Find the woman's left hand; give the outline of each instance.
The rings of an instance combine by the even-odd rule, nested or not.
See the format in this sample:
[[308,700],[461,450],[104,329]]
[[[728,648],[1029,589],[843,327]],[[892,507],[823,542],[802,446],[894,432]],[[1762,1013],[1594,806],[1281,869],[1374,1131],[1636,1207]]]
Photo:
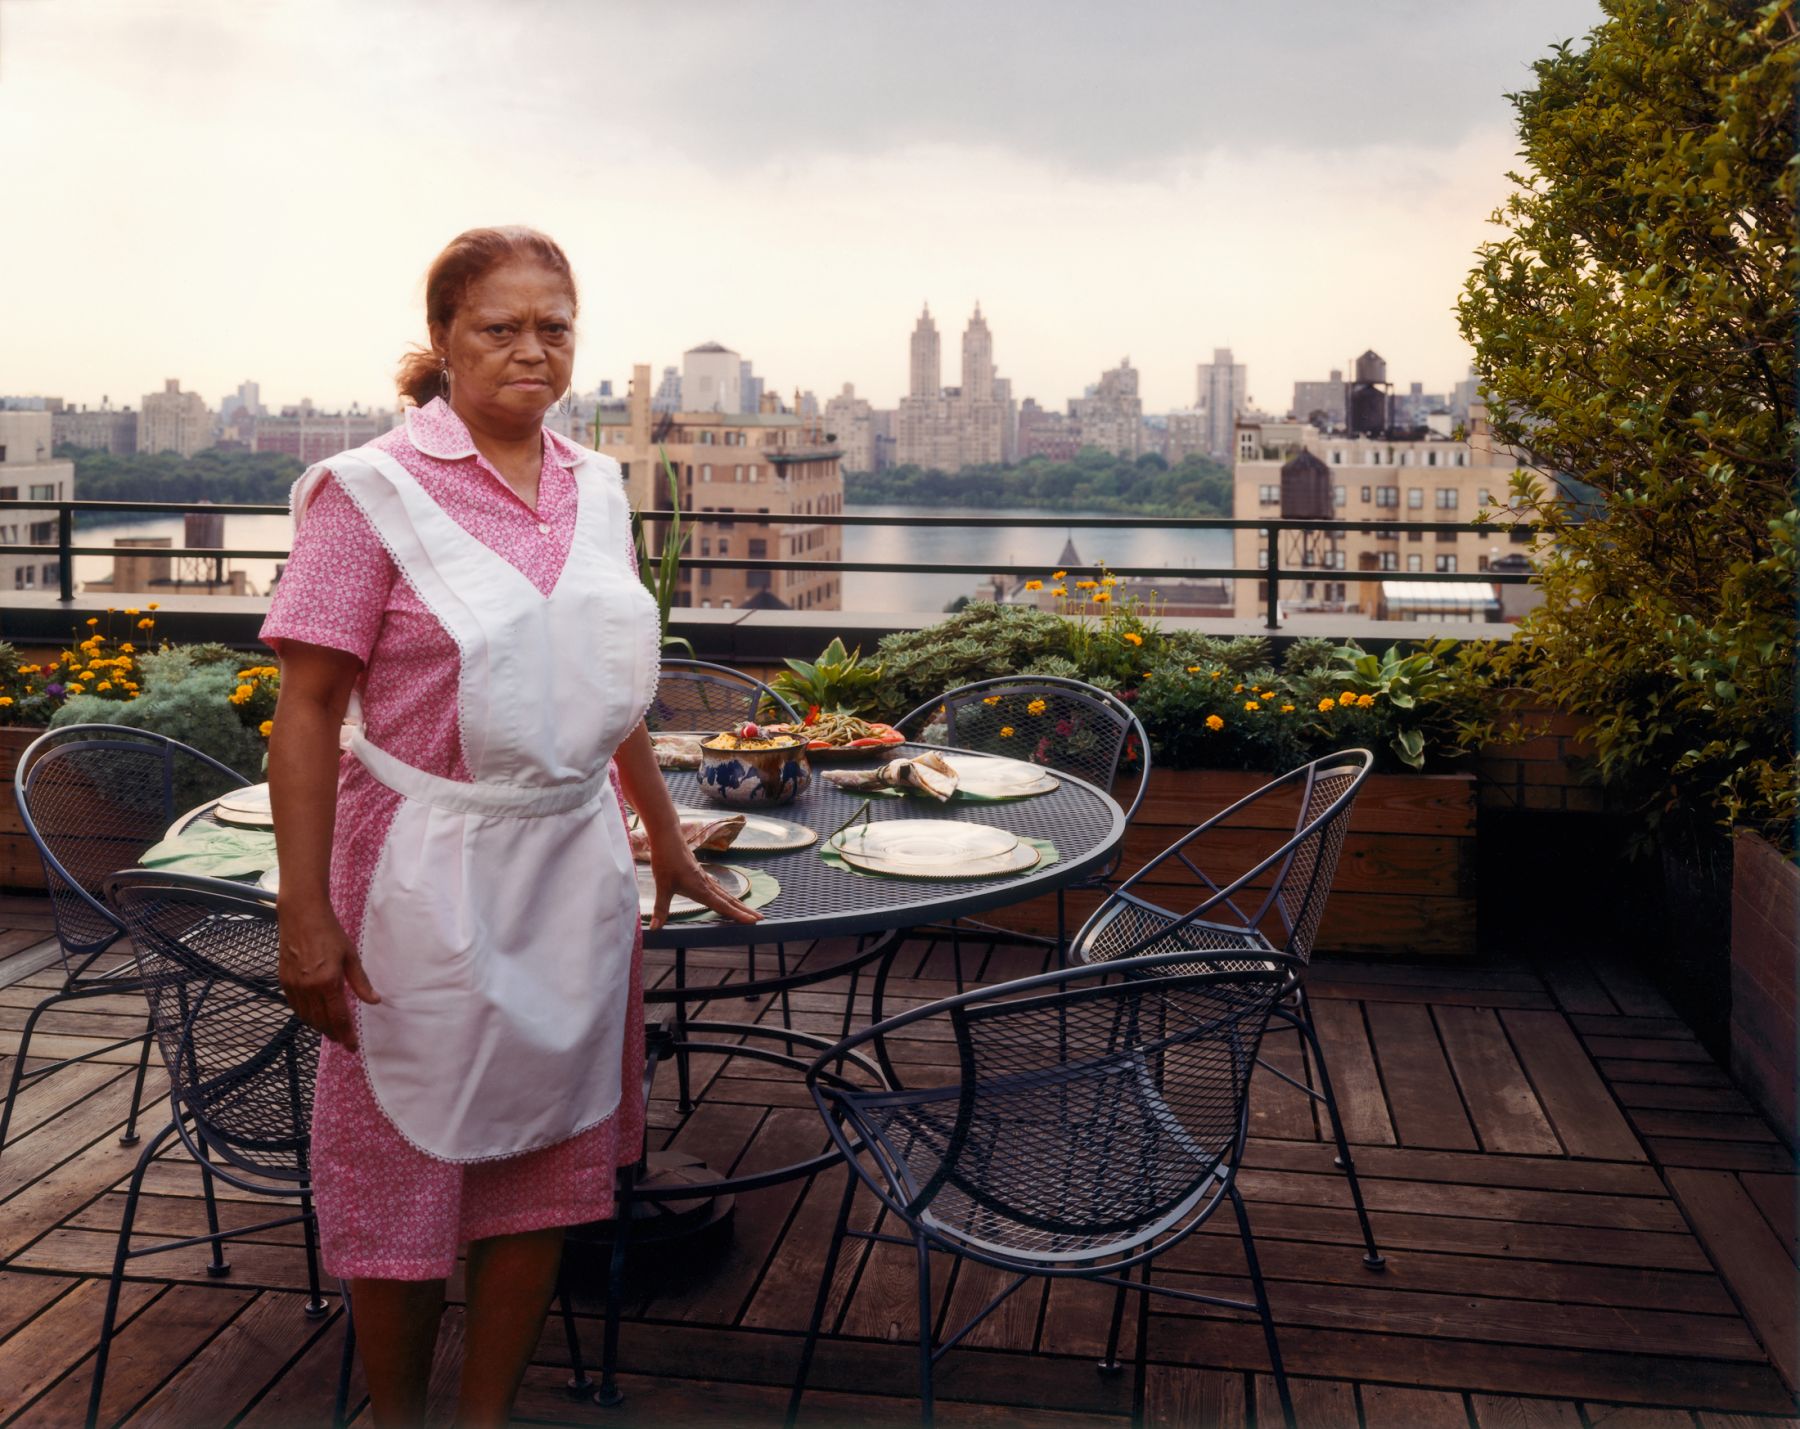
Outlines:
[[655,880],[656,897],[648,927],[653,930],[661,928],[667,922],[672,896],[680,894],[712,910],[729,921],[748,923],[760,922],[763,915],[729,894],[709,876],[683,841],[665,852],[653,841],[650,861]]

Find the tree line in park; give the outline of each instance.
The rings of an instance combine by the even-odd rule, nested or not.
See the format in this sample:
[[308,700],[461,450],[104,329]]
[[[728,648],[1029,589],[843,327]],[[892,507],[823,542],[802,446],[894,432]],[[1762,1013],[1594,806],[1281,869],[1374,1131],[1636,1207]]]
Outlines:
[[1015,465],[983,464],[951,472],[907,466],[845,477],[846,503],[996,508],[1029,507],[1052,510],[1074,510],[1186,516],[1231,515],[1232,479],[1230,470],[1203,456],[1190,456],[1173,466],[1156,453],[1133,458],[1087,449],[1068,462],[1036,457]]
[[[56,456],[75,462],[75,496],[81,500],[119,500],[165,502],[211,501],[228,504],[281,504],[287,502],[292,486],[304,468],[298,457],[281,453],[207,449],[187,458],[171,452],[151,454],[116,454],[66,446],[57,448]],[[103,520],[118,520],[117,515],[101,513]]]

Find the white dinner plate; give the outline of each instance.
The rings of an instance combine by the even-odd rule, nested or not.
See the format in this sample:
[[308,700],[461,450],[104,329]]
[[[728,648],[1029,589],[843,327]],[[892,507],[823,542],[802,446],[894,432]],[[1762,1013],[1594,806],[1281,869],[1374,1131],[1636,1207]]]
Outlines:
[[[750,879],[743,871],[728,865],[706,865],[706,872],[725,892],[741,900],[750,892]],[[656,893],[654,873],[648,864],[636,864],[636,872],[641,916],[648,918],[654,910]],[[671,900],[670,917],[683,916],[705,911],[705,905],[678,893]]]
[[[746,814],[744,826],[729,847],[731,852],[773,852],[793,850],[808,847],[818,839],[817,832],[801,824],[754,814]],[[723,816],[718,810],[709,811],[678,807],[677,814],[682,821],[712,822]]]
[[1060,782],[1042,766],[1024,761],[995,756],[962,754],[944,754],[943,758],[957,775],[958,791],[993,798],[1012,798],[1048,792],[1057,788]]
[[216,808],[246,814],[260,813],[267,814],[272,810],[270,788],[266,782],[234,790],[221,797],[216,804]]
[[[1009,831],[982,824],[929,820],[891,820],[849,828],[833,836],[832,845],[848,864],[884,872],[900,872],[927,877],[950,877],[1012,871],[1036,862],[1036,852]],[[1031,857],[1021,864],[1019,848],[1029,849]]]
[[1038,847],[1020,840],[1007,852],[976,859],[945,860],[935,865],[895,861],[865,855],[853,848],[839,848],[839,855],[848,866],[858,870],[900,877],[927,879],[968,879],[1009,875],[1025,871],[1037,865],[1041,856]]
[[219,823],[242,827],[265,829],[271,829],[275,826],[272,812],[266,808],[260,811],[244,811],[215,805],[211,812],[214,819]]

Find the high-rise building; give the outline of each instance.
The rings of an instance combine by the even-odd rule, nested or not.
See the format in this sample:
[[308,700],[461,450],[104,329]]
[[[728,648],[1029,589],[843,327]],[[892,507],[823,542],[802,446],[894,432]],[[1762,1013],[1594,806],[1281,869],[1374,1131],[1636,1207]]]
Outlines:
[[284,408],[280,414],[245,417],[236,424],[239,437],[252,451],[287,453],[310,465],[373,441],[393,428],[397,415],[384,409],[366,413],[354,408],[348,412],[319,413],[308,398],[296,407]]
[[699,412],[742,413],[741,382],[744,362],[736,352],[716,342],[708,342],[684,352],[682,365],[680,411]]
[[1079,452],[1081,443],[1081,429],[1071,416],[1041,408],[1034,398],[1028,398],[1020,405],[1017,423],[1018,459],[1022,461],[1040,458],[1058,461],[1072,460]]
[[941,388],[941,348],[937,329],[927,307],[918,320],[910,341],[909,393],[901,402],[897,420],[897,461],[901,464],[953,472],[972,465],[1002,463],[1017,456],[1016,414],[1009,381],[998,377],[994,363],[992,334],[977,304],[962,340],[962,385]]
[[1100,449],[1115,455],[1136,458],[1143,450],[1142,402],[1139,396],[1139,374],[1126,357],[1117,368],[1104,371],[1099,382],[1086,396],[1071,401],[1070,410],[1080,429],[1080,446]]
[[[0,501],[35,500],[52,501],[74,499],[74,463],[53,457],[54,415],[51,411],[0,410]],[[48,545],[56,542],[57,518],[54,509],[0,509],[0,544]],[[17,591],[58,588],[59,567],[53,556],[33,555],[0,556],[0,589]]]
[[134,454],[138,448],[138,415],[132,408],[114,409],[104,397],[99,408],[65,409],[53,415],[54,446],[68,446],[120,455]]
[[842,456],[841,467],[844,472],[862,474],[879,470],[876,415],[870,401],[856,396],[853,384],[845,383],[840,393],[830,398],[824,405],[824,426],[827,437],[833,439]]
[[760,412],[762,395],[764,390],[764,378],[753,373],[753,363],[746,359],[741,362],[740,377],[740,412],[753,414]]
[[1232,455],[1235,421],[1247,404],[1247,370],[1244,364],[1234,363],[1231,348],[1214,349],[1212,362],[1198,364],[1195,410],[1202,415],[1206,434],[1206,453],[1221,461],[1229,461]]
[[[653,418],[649,364],[635,366],[625,413],[603,408],[596,424],[597,449],[621,463],[630,502],[655,525],[657,511],[668,511],[670,496],[659,458],[663,452],[676,470],[681,510],[804,516],[838,514],[844,509],[840,450],[828,441],[823,421],[777,411],[775,394],[765,393],[764,411],[751,415],[732,411],[680,412]],[[677,605],[719,608],[840,609],[842,576],[836,572],[696,568],[683,562]],[[830,561],[842,559],[841,529],[834,525],[695,524],[689,556]]]
[[1342,428],[1345,420],[1345,387],[1342,369],[1333,368],[1325,381],[1295,381],[1291,413],[1298,421],[1311,422],[1328,430]]
[[682,403],[682,389],[681,368],[674,366],[665,366],[661,379],[651,400],[652,410],[660,412],[674,412],[680,410]]
[[251,380],[244,380],[234,392],[225,396],[220,403],[219,415],[223,423],[231,426],[240,408],[253,418],[267,415],[267,410],[260,400],[260,384]]
[[1473,408],[1479,400],[1478,382],[1471,364],[1466,376],[1454,385],[1447,404],[1448,410],[1455,421],[1466,422]]
[[163,392],[146,394],[141,404],[137,435],[137,448],[140,453],[175,452],[183,456],[190,456],[213,444],[213,417],[199,394],[181,391],[178,379],[166,379]]

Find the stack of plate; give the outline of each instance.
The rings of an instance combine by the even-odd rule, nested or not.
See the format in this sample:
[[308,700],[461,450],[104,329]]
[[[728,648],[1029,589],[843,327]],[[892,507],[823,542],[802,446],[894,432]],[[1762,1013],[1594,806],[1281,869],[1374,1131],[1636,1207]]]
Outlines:
[[957,774],[958,792],[985,798],[1020,798],[1049,792],[1059,787],[1059,780],[1042,766],[1024,761],[994,756],[947,753],[941,757]]
[[[805,848],[819,837],[815,831],[801,824],[756,814],[745,814],[743,827],[730,846],[732,852],[770,853]],[[685,822],[711,822],[720,818],[720,812],[677,807],[677,815]]]
[[[749,876],[741,870],[727,865],[707,865],[706,872],[728,895],[741,900],[749,894],[751,885]],[[641,916],[648,918],[654,910],[656,894],[654,873],[649,865],[640,863],[635,866]],[[705,905],[678,893],[672,897],[669,911],[670,917],[682,917],[706,911]]]
[[212,809],[213,817],[220,823],[253,828],[272,828],[274,824],[271,806],[269,786],[265,783],[235,790],[219,799]]
[[921,878],[978,878],[1024,872],[1039,863],[1039,849],[1010,832],[986,825],[935,820],[889,820],[844,830],[832,837],[831,846],[852,868],[894,876]]

